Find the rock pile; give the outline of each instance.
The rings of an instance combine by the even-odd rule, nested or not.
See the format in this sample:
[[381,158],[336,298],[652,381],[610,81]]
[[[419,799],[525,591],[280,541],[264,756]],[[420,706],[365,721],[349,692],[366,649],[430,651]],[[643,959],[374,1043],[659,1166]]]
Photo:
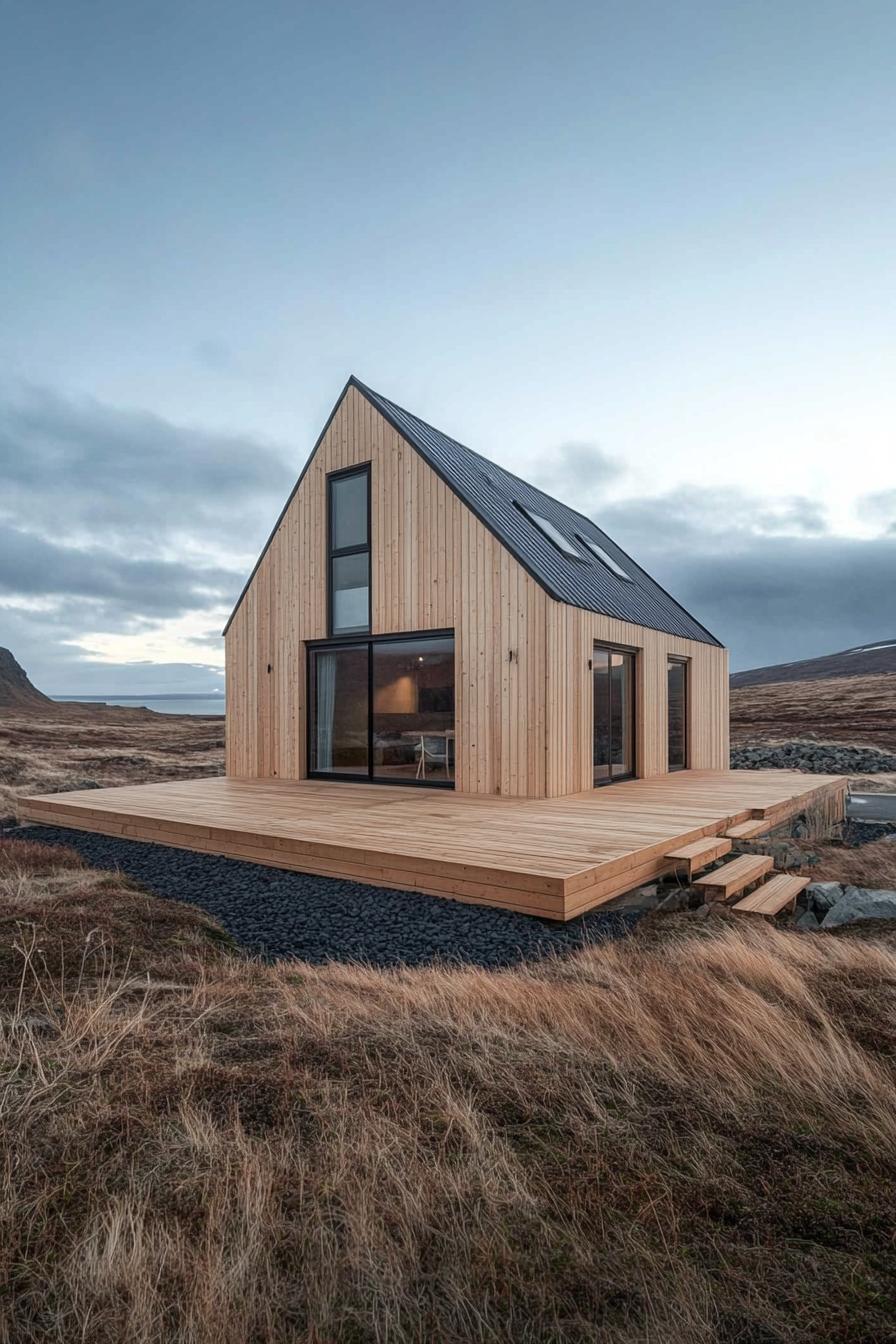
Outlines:
[[862,888],[835,882],[811,883],[801,897],[798,907],[796,926],[805,929],[829,929],[867,919],[896,919],[896,891]]
[[795,740],[782,743],[739,746],[730,750],[731,769],[792,769],[815,773],[853,775],[896,772],[896,755],[874,748],[832,743],[819,743],[812,740]]

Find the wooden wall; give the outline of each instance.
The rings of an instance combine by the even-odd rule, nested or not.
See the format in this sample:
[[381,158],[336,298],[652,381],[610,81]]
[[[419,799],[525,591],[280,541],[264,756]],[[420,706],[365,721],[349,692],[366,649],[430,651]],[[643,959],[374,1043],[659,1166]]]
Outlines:
[[300,778],[306,775],[306,640],[326,638],[326,475],[335,470],[371,461],[373,635],[454,627],[456,644],[457,789],[461,791],[537,797],[559,795],[591,787],[590,758],[592,700],[587,663],[594,638],[638,647],[640,719],[639,774],[657,774],[665,769],[665,659],[668,652],[691,658],[692,765],[727,766],[727,655],[724,651],[564,606],[552,600],[419,456],[353,386],[349,388],[229,628],[226,639],[227,773],[234,776]]
[[228,632],[226,642],[227,690],[227,773],[238,776],[300,778],[306,774],[304,641],[326,637],[326,474],[344,467],[371,461],[373,634],[454,627],[456,646],[457,789],[473,792],[545,796],[546,594],[420,457],[354,388],[349,388]]
[[548,707],[546,796],[557,796],[592,788],[592,763],[593,697],[589,662],[595,642],[636,649],[636,773],[641,777],[655,776],[667,771],[667,659],[670,654],[688,659],[688,759],[690,768],[727,769],[729,764],[728,697],[728,650],[661,632],[550,601],[548,621],[547,703]]

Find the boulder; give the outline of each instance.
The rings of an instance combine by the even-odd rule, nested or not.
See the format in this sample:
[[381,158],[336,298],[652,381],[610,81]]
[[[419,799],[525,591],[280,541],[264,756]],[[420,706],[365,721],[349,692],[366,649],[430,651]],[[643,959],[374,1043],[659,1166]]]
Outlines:
[[810,909],[802,913],[795,921],[795,927],[799,929],[811,931],[816,930],[821,927],[820,921],[817,917]]
[[691,902],[691,892],[689,888],[672,892],[662,900],[656,908],[657,912],[668,913],[675,913],[689,909]]
[[896,919],[896,891],[859,888],[850,886],[846,888],[842,898],[825,914],[821,928],[833,928],[867,919]]
[[836,882],[819,882],[810,884],[806,890],[806,898],[809,908],[821,918],[844,896],[845,888],[843,884]]
[[652,884],[637,888],[621,895],[606,904],[605,909],[615,911],[625,911],[638,910],[645,911],[655,909],[660,903],[657,884]]

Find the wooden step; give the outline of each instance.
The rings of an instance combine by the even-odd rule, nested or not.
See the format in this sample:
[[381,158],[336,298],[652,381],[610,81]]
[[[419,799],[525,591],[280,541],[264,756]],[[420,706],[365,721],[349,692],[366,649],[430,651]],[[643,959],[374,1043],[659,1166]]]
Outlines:
[[675,862],[677,866],[686,866],[688,878],[708,864],[730,852],[732,845],[731,840],[717,836],[698,840],[666,853],[664,857]]
[[697,879],[693,885],[712,891],[715,899],[726,899],[737,894],[753,883],[757,881],[773,868],[773,860],[772,856],[744,854],[719,868]]
[[787,907],[793,908],[798,895],[809,883],[810,879],[782,873],[775,876],[759,886],[755,891],[733,905],[732,909],[741,912],[771,916],[775,915]]
[[745,840],[767,832],[771,829],[771,823],[766,820],[749,820],[735,825],[725,830],[724,835],[732,840]]

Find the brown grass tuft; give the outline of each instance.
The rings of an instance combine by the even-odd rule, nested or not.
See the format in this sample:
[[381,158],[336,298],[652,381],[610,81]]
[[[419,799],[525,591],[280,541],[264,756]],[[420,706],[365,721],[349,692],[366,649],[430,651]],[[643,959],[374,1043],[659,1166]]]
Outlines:
[[[204,915],[146,897],[115,879],[62,867],[2,893],[3,917],[26,913],[33,934],[2,967],[4,1091],[0,1100],[0,1269],[16,1291],[2,1300],[2,1340],[243,1344],[247,1341],[575,1341],[682,1344],[722,1341],[864,1341],[889,1339],[896,1300],[892,1248],[896,1202],[896,952],[874,943],[791,934],[758,923],[667,921],[664,936],[595,947],[567,960],[499,974],[473,970],[375,971],[357,967],[262,966],[223,954]],[[87,913],[108,951],[102,962],[80,959],[66,904]],[[66,964],[35,955],[65,921]]]
[[810,869],[813,881],[835,881],[875,889],[896,889],[896,839],[888,840],[883,839],[853,848],[835,845],[814,846],[819,862]]
[[99,786],[103,787],[223,774],[224,718],[165,715],[142,709],[58,704],[48,708],[24,711],[0,710],[0,821],[17,817],[20,797]]

